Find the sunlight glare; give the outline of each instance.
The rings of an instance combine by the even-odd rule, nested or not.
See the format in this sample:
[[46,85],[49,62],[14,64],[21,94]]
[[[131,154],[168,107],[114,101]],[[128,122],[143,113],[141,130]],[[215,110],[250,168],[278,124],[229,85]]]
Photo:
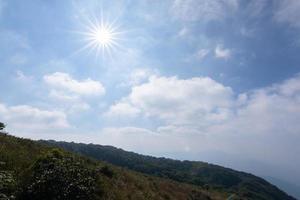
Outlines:
[[101,44],[102,45],[106,45],[110,43],[111,43],[111,42],[113,38],[112,39],[112,34],[109,30],[105,29],[99,29],[101,30],[96,30],[96,32],[94,34],[95,40]]
[[88,20],[88,25],[86,25],[86,31],[84,32],[79,32],[85,36],[84,40],[88,43],[81,49],[79,51],[86,49],[88,49],[91,51],[95,51],[96,53],[96,57],[98,57],[100,53],[101,55],[102,53],[102,59],[106,57],[107,57],[107,53],[111,58],[112,56],[112,51],[116,50],[117,47],[120,47],[119,43],[120,37],[119,37],[123,32],[118,31],[118,28],[114,23],[104,22],[103,19],[102,17],[100,21],[96,20],[95,19],[93,23],[91,20]]

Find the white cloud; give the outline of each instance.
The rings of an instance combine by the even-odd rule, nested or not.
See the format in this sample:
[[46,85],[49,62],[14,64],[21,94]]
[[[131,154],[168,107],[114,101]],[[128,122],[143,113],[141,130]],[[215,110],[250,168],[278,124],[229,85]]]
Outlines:
[[209,54],[210,50],[208,49],[200,49],[196,52],[195,56],[198,60],[202,60],[203,59]]
[[178,33],[178,34],[179,37],[183,37],[187,35],[190,31],[189,30],[187,27],[183,27]]
[[57,104],[56,107],[59,107],[67,113],[72,114],[89,110],[90,108],[89,102],[94,99],[90,97],[99,97],[105,93],[105,89],[99,81],[95,81],[88,78],[88,79],[80,81],[74,79],[68,74],[59,72],[55,72],[55,73],[47,75],[43,77],[44,82],[48,85],[49,89],[49,97]]
[[31,76],[25,75],[21,70],[17,70],[16,73],[16,80],[22,81],[25,82],[32,81],[33,79],[33,77]]
[[172,8],[171,10],[175,17],[181,20],[186,21],[205,21],[218,20],[222,20],[232,13],[237,10],[238,6],[238,0],[200,0],[202,1],[194,0],[175,0],[173,3]]
[[136,68],[138,69],[134,69],[129,75],[127,73],[126,77],[128,77],[124,79],[127,79],[119,85],[124,87],[128,86],[132,86],[140,84],[148,80],[148,78],[154,75],[157,75],[158,73],[158,71],[154,69],[144,68]]
[[78,101],[80,102],[77,102],[68,106],[70,107],[67,110],[68,114],[74,114],[76,113],[90,110],[91,106],[87,103],[82,101]]
[[57,90],[61,91],[65,91],[69,93],[86,96],[102,95],[105,94],[105,89],[103,85],[99,81],[95,81],[89,78],[85,80],[79,81],[75,79],[72,78],[69,74],[60,72],[55,72],[55,73],[43,76],[44,81],[51,87]]
[[78,95],[72,94],[67,94],[63,91],[56,90],[52,89],[49,93],[49,97],[59,101],[66,102],[75,102],[80,100],[80,97]]
[[279,22],[282,23],[287,23],[292,26],[295,27],[300,28],[300,20],[299,22],[300,14],[300,1],[296,0],[280,0],[282,1],[278,1],[277,8],[274,12],[274,19]]
[[109,127],[111,128],[106,128],[102,130],[100,134],[97,135],[97,140],[103,144],[113,145],[119,147],[129,150],[133,151],[137,151],[140,153],[154,153],[154,154],[159,152],[171,150],[172,151],[186,151],[189,149],[189,145],[185,139],[181,136],[177,136],[174,134],[169,135],[167,134],[162,134],[157,132],[142,128],[132,127],[125,127],[117,128]]
[[34,107],[26,105],[9,106],[3,105],[5,104],[0,104],[0,120],[8,124],[8,130],[10,130],[14,133],[19,135],[23,135],[39,133],[40,134],[52,132],[52,133],[59,130],[63,130],[70,127],[66,117],[65,113],[59,111],[51,110],[44,110]]
[[120,117],[129,118],[133,118],[137,116],[140,112],[140,110],[138,108],[134,107],[128,103],[124,102],[119,102],[119,103],[112,105],[109,109],[104,115],[107,117],[117,117],[122,118]]
[[[226,152],[243,154],[244,157],[254,159],[275,166],[283,166],[287,169],[295,170],[300,167],[300,162],[296,161],[300,150],[300,137],[299,133],[300,129],[300,77],[298,76],[282,83],[265,88],[245,93],[242,101],[242,105],[237,108],[235,116],[229,121],[221,125],[218,125],[210,128],[209,133],[213,133],[211,140],[213,141],[214,137],[219,138],[218,145],[223,152]],[[295,163],[292,165],[289,163]]]
[[187,63],[191,62],[196,61],[194,60],[200,61],[204,60],[207,56],[208,57],[211,52],[211,50],[206,48],[202,48],[200,49],[199,49],[195,52],[189,56],[186,57],[182,60],[185,62],[189,62]]
[[90,105],[82,99],[79,95],[74,94],[70,94],[63,92],[65,91],[54,90],[50,90],[49,96],[54,102],[56,104],[55,107],[59,107],[67,113],[70,114],[74,114],[74,113],[86,111],[90,109]]
[[217,47],[215,49],[215,57],[220,59],[224,59],[226,60],[230,58],[231,56],[231,50],[229,49],[227,49],[221,46],[222,45],[217,45]]
[[[209,78],[204,78],[200,77],[183,80],[176,77],[162,77],[152,76],[149,80],[149,82],[133,87],[130,95],[122,100],[120,105],[131,105],[129,114],[132,114],[132,106],[135,107],[134,113],[137,113],[137,110],[141,110],[145,116],[154,116],[173,124],[190,124],[201,119],[198,124],[201,125],[206,125],[207,121],[211,122],[213,118],[215,122],[219,122],[228,118],[230,114],[229,109],[232,103],[232,91],[231,89],[220,84]],[[118,103],[110,108],[114,110],[114,106],[118,105]],[[124,108],[123,110],[124,115],[126,110]]]

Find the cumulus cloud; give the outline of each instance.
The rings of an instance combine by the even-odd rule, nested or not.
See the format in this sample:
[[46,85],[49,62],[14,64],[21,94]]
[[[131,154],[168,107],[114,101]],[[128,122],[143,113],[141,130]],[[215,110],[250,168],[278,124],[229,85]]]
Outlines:
[[282,1],[278,1],[277,7],[275,11],[274,12],[274,19],[279,22],[283,23],[287,23],[292,26],[295,27],[300,28],[300,20],[299,22],[300,14],[300,1],[296,0],[280,0]]
[[54,72],[56,73],[45,75],[43,78],[44,82],[48,85],[49,89],[49,97],[53,100],[60,103],[58,104],[68,113],[73,114],[73,113],[86,111],[90,109],[89,100],[93,97],[98,97],[105,94],[105,89],[101,82],[92,80],[89,78],[81,81],[73,78],[68,74],[59,72]]
[[205,21],[218,20],[222,20],[227,17],[230,13],[232,13],[237,10],[238,6],[238,0],[200,0],[202,1],[194,0],[175,0],[173,3],[171,10],[175,17],[178,19],[185,21]]
[[[204,125],[208,122],[214,121],[217,122],[227,119],[230,115],[230,109],[232,102],[232,90],[228,87],[226,87],[207,77],[200,77],[183,80],[176,77],[162,77],[152,76],[147,83],[146,83],[133,87],[129,96],[125,98],[121,102],[114,105],[110,108],[110,111],[121,105],[130,105],[132,106],[127,106],[128,114],[137,113],[139,111],[143,112],[145,116],[153,116],[173,124],[189,124],[202,119],[197,123],[200,125]],[[124,108],[122,114],[126,114],[125,110]],[[133,105],[136,110],[131,109]]]
[[231,56],[231,50],[223,47],[222,45],[217,45],[217,47],[215,49],[215,57],[220,59],[224,59],[226,60],[230,58]]
[[45,110],[34,107],[27,105],[8,106],[4,104],[0,104],[0,120],[8,124],[8,130],[12,130],[12,131],[21,135],[32,134],[37,133],[41,134],[55,131],[59,130],[63,130],[70,127],[68,122],[67,117],[64,113],[60,111],[50,110]]
[[61,91],[64,91],[75,94],[80,95],[86,96],[101,95],[105,94],[105,89],[103,85],[99,81],[95,81],[89,78],[85,80],[79,81],[75,79],[72,78],[69,74],[60,72],[55,72],[55,73],[47,75],[46,74],[43,78],[44,80],[49,86]]

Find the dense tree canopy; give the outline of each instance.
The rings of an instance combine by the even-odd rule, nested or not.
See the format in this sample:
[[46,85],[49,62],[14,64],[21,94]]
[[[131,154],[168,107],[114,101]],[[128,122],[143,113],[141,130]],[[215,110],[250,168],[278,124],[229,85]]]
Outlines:
[[1,122],[0,123],[0,130],[3,130],[5,128],[5,124]]

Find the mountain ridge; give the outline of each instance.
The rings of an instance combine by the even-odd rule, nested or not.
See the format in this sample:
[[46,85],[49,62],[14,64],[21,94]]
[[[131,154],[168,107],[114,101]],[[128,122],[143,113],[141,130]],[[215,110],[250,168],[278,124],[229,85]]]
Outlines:
[[105,145],[77,143],[71,142],[57,142],[53,140],[48,141],[41,141],[39,142],[60,147],[73,152],[93,158],[93,159],[105,161],[113,164],[119,166],[143,173],[156,176],[170,179],[181,182],[195,185],[203,187],[222,188],[229,192],[233,192],[249,199],[276,199],[280,200],[287,199],[295,199],[268,182],[262,178],[253,175],[249,173],[242,172],[203,162],[197,161],[181,161],[162,157],[158,158],[153,156],[147,156],[140,154],[123,150],[112,146]]

